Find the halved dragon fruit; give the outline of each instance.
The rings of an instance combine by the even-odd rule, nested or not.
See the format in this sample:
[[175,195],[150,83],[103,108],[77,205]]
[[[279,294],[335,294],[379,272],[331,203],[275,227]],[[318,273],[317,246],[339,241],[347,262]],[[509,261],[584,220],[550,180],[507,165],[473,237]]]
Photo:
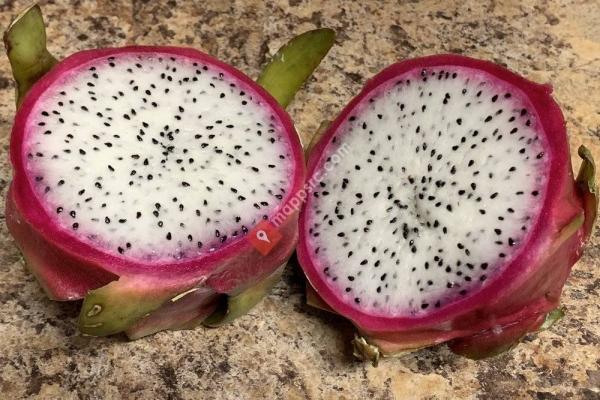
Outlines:
[[[172,47],[131,47],[82,51],[57,64],[47,51],[41,14],[36,5],[21,16],[4,37],[19,89],[29,90],[18,110],[12,134],[10,154],[14,173],[7,200],[6,221],[29,266],[52,300],[84,299],[79,326],[84,333],[102,335],[125,331],[133,339],[161,330],[193,327],[209,317],[210,325],[217,325],[253,306],[276,279],[279,270],[294,250],[297,238],[297,212],[281,213],[303,185],[304,165],[301,144],[289,116],[267,91],[236,69],[196,50]],[[281,50],[259,81],[277,88],[275,95],[285,105],[332,45],[333,35],[328,29],[303,34]],[[256,250],[246,236],[263,220],[277,220],[280,240],[266,256]],[[43,77],[30,87],[29,64],[35,64]]]
[[308,301],[349,318],[360,331],[353,345],[357,356],[377,362],[378,357],[448,341],[454,351],[477,359],[509,349],[523,334],[539,329],[547,318],[557,318],[560,291],[592,228],[597,207],[593,160],[585,148],[579,149],[583,160],[578,180],[573,179],[565,125],[561,111],[550,95],[551,86],[535,84],[495,64],[455,55],[438,55],[399,62],[375,76],[329,127],[311,152],[308,164],[308,181],[314,183],[300,216],[298,257],[310,283]]

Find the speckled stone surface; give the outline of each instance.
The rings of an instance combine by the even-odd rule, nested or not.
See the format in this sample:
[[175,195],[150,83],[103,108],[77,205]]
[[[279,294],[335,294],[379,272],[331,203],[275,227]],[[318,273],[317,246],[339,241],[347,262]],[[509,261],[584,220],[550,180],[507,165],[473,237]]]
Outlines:
[[[384,361],[378,369],[352,360],[348,347],[353,328],[342,320],[305,307],[301,276],[292,266],[274,292],[253,311],[226,328],[162,333],[130,343],[122,337],[94,338],[81,336],[74,327],[79,305],[50,302],[25,268],[3,222],[0,226],[0,399],[89,399],[445,399],[600,399],[600,230],[596,232],[581,261],[575,266],[562,298],[568,315],[549,331],[530,336],[513,352],[479,363],[453,355],[443,346]],[[129,44],[168,44],[194,46],[227,61],[255,77],[268,56],[294,34],[317,27],[333,27],[338,33],[337,45],[289,109],[303,137],[308,139],[323,119],[331,119],[369,77],[388,64],[403,58],[441,52],[456,52],[498,61],[538,82],[552,82],[567,119],[572,149],[584,142],[600,161],[600,3],[596,0],[517,1],[475,0],[374,2],[279,0],[260,1],[50,0],[41,2],[47,19],[51,52],[61,57],[81,49]],[[0,189],[3,200],[10,177],[6,153],[14,106],[13,90],[7,59],[0,58]],[[26,5],[27,1],[0,0],[0,26],[6,27],[13,15]]]

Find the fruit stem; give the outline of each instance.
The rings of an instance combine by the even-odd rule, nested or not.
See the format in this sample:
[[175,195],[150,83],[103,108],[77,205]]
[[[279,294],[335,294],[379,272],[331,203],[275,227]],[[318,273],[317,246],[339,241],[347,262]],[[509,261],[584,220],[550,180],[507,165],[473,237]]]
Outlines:
[[316,68],[332,46],[335,39],[335,34],[333,30],[324,28],[308,31],[293,38],[276,53],[262,71],[256,82],[266,89],[285,109],[296,93]]
[[3,38],[6,50],[11,66],[14,79],[16,83],[16,103],[18,108],[27,93],[34,83],[53,67],[57,62],[56,58],[51,55],[46,47],[46,35],[44,23],[40,7],[36,4],[33,4],[18,15],[5,32]]
[[365,338],[361,336],[355,335],[355,338],[352,340],[353,356],[360,360],[365,361],[370,361],[373,367],[377,367],[379,363],[381,357],[381,353],[378,347],[367,342]]

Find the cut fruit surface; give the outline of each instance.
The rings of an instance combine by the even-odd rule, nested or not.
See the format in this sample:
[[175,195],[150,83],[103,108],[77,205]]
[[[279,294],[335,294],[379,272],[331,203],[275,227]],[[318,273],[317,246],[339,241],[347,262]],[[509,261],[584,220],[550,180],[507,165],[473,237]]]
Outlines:
[[346,122],[334,134],[340,138],[323,153],[323,160],[338,151],[340,144],[349,150],[321,181],[319,190],[315,191],[307,213],[309,247],[326,266],[320,271],[331,286],[344,293],[344,302],[374,314],[397,316],[419,315],[430,307],[438,308],[459,298],[497,274],[515,255],[538,217],[543,201],[549,164],[540,124],[531,104],[519,89],[509,88],[493,76],[473,69],[440,66],[426,70],[416,69],[384,83],[357,105]]
[[77,55],[81,64],[58,76],[40,93],[16,136],[23,144],[13,162],[22,164],[36,200],[60,227],[60,234],[72,236],[112,255],[147,262],[182,261],[207,254],[240,238],[255,224],[275,211],[291,192],[298,171],[290,137],[291,123],[256,88],[221,66],[192,54],[175,54],[159,49],[126,49]]

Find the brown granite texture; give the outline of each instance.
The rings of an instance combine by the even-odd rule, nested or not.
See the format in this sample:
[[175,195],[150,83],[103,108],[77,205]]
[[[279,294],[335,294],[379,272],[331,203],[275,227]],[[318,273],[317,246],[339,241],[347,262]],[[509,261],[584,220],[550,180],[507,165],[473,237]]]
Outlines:
[[[529,336],[516,350],[493,359],[475,362],[451,354],[444,345],[380,363],[379,369],[352,360],[347,346],[352,334],[351,326],[342,320],[307,308],[303,303],[302,281],[296,268],[289,267],[282,284],[251,313],[225,328],[162,333],[130,343],[122,337],[94,338],[81,336],[74,327],[79,305],[50,302],[27,271],[3,223],[0,227],[0,398],[80,399],[369,399],[600,399],[600,229],[595,233],[581,261],[575,267],[562,297],[568,315],[549,331]],[[41,2],[47,19],[51,51],[60,57],[90,47],[132,44],[167,44],[193,46],[230,62],[254,77],[269,55],[294,34],[318,27],[332,27],[338,32],[337,45],[289,109],[303,137],[308,138],[323,119],[331,119],[369,77],[390,63],[408,57],[441,52],[454,52],[495,60],[539,82],[552,82],[567,119],[573,149],[584,142],[600,161],[600,3],[596,0],[517,1],[473,0],[375,2],[279,0],[260,1],[194,0],[50,0]],[[13,90],[7,59],[0,58],[0,173],[1,209],[10,174],[6,154],[14,107]],[[12,16],[28,3],[24,0],[0,0],[0,26],[6,27]]]

